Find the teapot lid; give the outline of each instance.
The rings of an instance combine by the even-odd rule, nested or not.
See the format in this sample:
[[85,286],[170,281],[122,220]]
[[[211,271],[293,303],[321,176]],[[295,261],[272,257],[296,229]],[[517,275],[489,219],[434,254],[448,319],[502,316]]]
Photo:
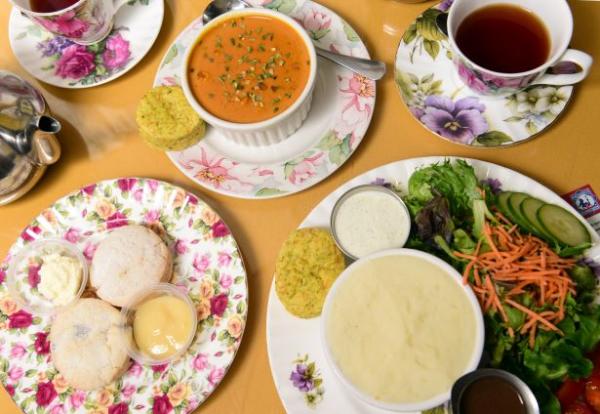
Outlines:
[[8,71],[0,70],[0,126],[12,129],[22,129],[33,118],[43,114],[46,109],[46,104],[40,92],[28,82],[16,75]]

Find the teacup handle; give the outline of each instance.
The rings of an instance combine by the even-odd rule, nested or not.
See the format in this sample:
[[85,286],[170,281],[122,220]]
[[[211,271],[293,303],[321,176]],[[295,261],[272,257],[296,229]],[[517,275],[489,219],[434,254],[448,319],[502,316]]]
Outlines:
[[113,4],[114,10],[115,12],[130,1],[132,0],[113,0]]
[[558,74],[546,73],[534,81],[532,85],[540,84],[549,85],[570,85],[578,83],[585,79],[588,75],[594,59],[588,54],[578,50],[572,49],[568,49],[558,61],[558,63],[563,62],[572,62],[579,66],[582,69],[576,73]]

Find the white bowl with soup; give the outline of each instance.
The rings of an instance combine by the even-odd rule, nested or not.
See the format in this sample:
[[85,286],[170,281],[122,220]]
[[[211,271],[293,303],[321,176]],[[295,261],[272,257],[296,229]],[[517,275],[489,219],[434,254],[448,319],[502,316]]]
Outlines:
[[371,255],[353,263],[338,278],[327,295],[321,319],[321,336],[327,360],[345,387],[361,400],[375,407],[389,410],[407,412],[431,409],[449,400],[453,384],[463,375],[476,369],[480,360],[484,343],[484,330],[483,317],[477,300],[470,287],[463,285],[460,274],[444,261],[424,252],[408,249],[393,249]]
[[291,135],[302,125],[310,110],[316,77],[317,61],[315,50],[311,40],[305,31],[296,21],[281,13],[266,9],[247,9],[240,11],[234,11],[221,15],[204,26],[195,40],[188,49],[184,58],[182,85],[187,100],[203,119],[228,139],[247,146],[265,146],[281,142]]

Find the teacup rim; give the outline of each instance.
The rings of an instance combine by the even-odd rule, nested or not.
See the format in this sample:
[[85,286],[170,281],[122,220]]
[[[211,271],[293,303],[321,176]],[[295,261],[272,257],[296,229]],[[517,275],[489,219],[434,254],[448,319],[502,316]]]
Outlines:
[[[558,61],[565,53],[568,50],[573,34],[574,21],[571,9],[566,1],[564,3],[568,12],[567,17],[569,26],[566,30],[567,34],[563,43],[559,46],[554,54],[549,56],[544,63],[534,68],[527,71],[510,73],[504,72],[500,72],[489,69],[478,64],[466,56],[458,46],[456,42],[452,28],[453,17],[456,15],[452,12],[456,9],[455,5],[460,1],[467,1],[465,0],[455,0],[448,13],[448,40],[453,53],[457,53],[460,59],[466,62],[478,71],[487,73],[496,77],[509,78],[520,78],[537,74],[541,75],[550,67]],[[506,0],[493,0],[495,4],[507,4]],[[483,7],[491,5],[487,4],[483,6],[473,8],[471,12]],[[551,28],[544,22],[544,25],[550,33]],[[516,2],[519,7],[525,7]]]
[[79,0],[75,3],[63,9],[58,10],[53,12],[45,12],[47,13],[40,12],[36,12],[32,10],[24,8],[18,4],[17,4],[15,0],[9,0],[11,4],[15,7],[20,11],[26,14],[31,15],[38,17],[52,17],[57,16],[75,9],[80,5],[89,0]]

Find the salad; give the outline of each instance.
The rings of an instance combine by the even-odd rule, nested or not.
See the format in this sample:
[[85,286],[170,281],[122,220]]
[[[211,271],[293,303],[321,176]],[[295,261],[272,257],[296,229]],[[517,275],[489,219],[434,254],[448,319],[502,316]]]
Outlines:
[[486,333],[484,364],[511,372],[525,381],[536,395],[542,413],[549,414],[587,412],[574,410],[579,406],[595,408],[582,392],[567,399],[556,392],[571,383],[579,384],[594,373],[594,363],[591,355],[600,341],[600,305],[596,302],[598,281],[591,263],[582,256],[591,245],[591,235],[578,218],[559,206],[548,204],[525,193],[501,191],[501,183],[491,180],[480,182],[471,166],[463,160],[452,162],[448,161],[419,169],[410,176],[405,201],[410,210],[413,228],[406,247],[427,251],[452,264],[463,276],[464,283],[470,285],[478,298],[484,314]]

